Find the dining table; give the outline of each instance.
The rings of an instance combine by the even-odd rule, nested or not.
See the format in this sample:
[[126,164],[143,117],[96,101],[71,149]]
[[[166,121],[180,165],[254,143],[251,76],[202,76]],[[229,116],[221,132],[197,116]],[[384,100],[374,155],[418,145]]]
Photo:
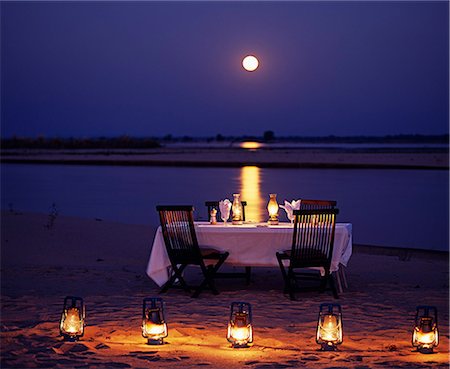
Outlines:
[[[230,252],[225,264],[236,266],[267,267],[279,267],[276,252],[291,249],[294,225],[287,222],[281,222],[276,225],[270,225],[266,222],[262,223],[248,222],[238,225],[220,222],[213,224],[206,222],[195,222],[194,225],[197,238],[200,247],[213,248],[223,252]],[[156,230],[150,255],[147,266],[146,273],[158,286],[162,286],[170,278],[169,273],[171,264],[166,250],[161,225]],[[330,272],[337,272],[348,264],[352,253],[352,223],[336,223],[333,252],[331,261]]]

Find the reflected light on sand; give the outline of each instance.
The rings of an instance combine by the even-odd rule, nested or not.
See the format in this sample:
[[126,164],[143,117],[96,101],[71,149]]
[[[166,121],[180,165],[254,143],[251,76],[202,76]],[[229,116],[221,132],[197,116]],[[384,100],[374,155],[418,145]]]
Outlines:
[[241,142],[239,145],[240,148],[251,150],[256,150],[263,147],[264,146],[262,143],[251,141],[244,141],[246,142]]
[[240,185],[241,199],[248,202],[245,208],[245,213],[246,221],[252,221],[259,222],[263,221],[263,217],[262,210],[260,210],[264,208],[263,204],[263,200],[260,193],[260,168],[253,166],[246,166],[241,168]]

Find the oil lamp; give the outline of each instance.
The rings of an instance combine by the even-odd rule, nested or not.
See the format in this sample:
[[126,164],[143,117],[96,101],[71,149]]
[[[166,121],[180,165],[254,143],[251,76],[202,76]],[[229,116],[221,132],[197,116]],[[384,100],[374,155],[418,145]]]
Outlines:
[[252,319],[251,305],[249,303],[241,302],[232,302],[230,309],[230,319],[228,325],[227,340],[231,343],[233,348],[242,348],[247,347],[253,342]]
[[338,345],[343,342],[343,331],[341,307],[339,304],[321,304],[318,319],[317,329],[316,342],[321,345],[322,349],[328,351],[336,350]]
[[279,221],[278,220],[278,214],[279,206],[276,199],[277,194],[269,194],[270,198],[267,207],[269,215],[269,222],[268,220],[269,225],[277,225]]
[[426,354],[433,352],[433,347],[438,346],[439,340],[438,334],[437,311],[436,307],[430,306],[417,306],[416,310],[415,323],[412,338],[412,343],[413,347],[417,347],[417,351]]
[[243,211],[242,204],[240,200],[240,194],[233,194],[234,200],[233,198],[232,209],[232,224],[243,224]]
[[148,345],[158,345],[163,344],[163,338],[167,337],[168,333],[167,324],[165,323],[164,314],[163,302],[161,298],[146,298],[143,300],[142,327],[142,333],[143,337],[148,338]]
[[65,340],[72,341],[76,341],[84,335],[85,319],[85,306],[82,298],[78,297],[71,296],[67,296],[64,300],[64,305],[61,317],[60,324],[60,335],[64,337]]

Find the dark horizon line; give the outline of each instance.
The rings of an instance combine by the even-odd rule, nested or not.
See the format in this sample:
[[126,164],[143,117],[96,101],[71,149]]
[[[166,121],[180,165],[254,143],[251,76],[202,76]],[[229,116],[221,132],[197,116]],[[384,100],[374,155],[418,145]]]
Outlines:
[[24,136],[14,134],[6,137],[2,137],[0,141],[23,140],[55,140],[53,139],[68,140],[74,139],[78,140],[83,139],[99,140],[128,138],[129,139],[142,140],[149,139],[166,141],[193,140],[203,141],[207,140],[220,141],[230,141],[244,139],[250,139],[270,141],[287,140],[343,140],[348,139],[352,140],[357,139],[371,140],[396,139],[449,139],[449,133],[435,134],[397,134],[375,135],[363,135],[359,134],[355,135],[314,135],[310,136],[304,135],[285,135],[279,136],[275,135],[273,131],[267,131],[262,135],[226,135],[218,134],[214,136],[205,136],[183,135],[177,136],[170,134],[160,136],[152,135],[131,135],[127,134],[113,135],[93,135],[89,136],[85,135],[73,135],[63,136],[53,135],[45,136],[47,135]]

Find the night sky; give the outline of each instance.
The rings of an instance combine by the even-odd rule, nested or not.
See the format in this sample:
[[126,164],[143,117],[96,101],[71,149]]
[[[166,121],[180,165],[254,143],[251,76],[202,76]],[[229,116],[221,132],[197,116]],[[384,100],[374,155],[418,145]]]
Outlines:
[[[1,132],[2,136],[115,136],[125,134],[133,136],[173,136],[262,135],[265,130],[273,130],[277,136],[421,134],[448,134],[449,102],[449,15],[447,1],[421,2],[316,1],[311,2],[1,2]],[[240,62],[247,53],[259,57],[260,67],[254,72],[245,72]]]

